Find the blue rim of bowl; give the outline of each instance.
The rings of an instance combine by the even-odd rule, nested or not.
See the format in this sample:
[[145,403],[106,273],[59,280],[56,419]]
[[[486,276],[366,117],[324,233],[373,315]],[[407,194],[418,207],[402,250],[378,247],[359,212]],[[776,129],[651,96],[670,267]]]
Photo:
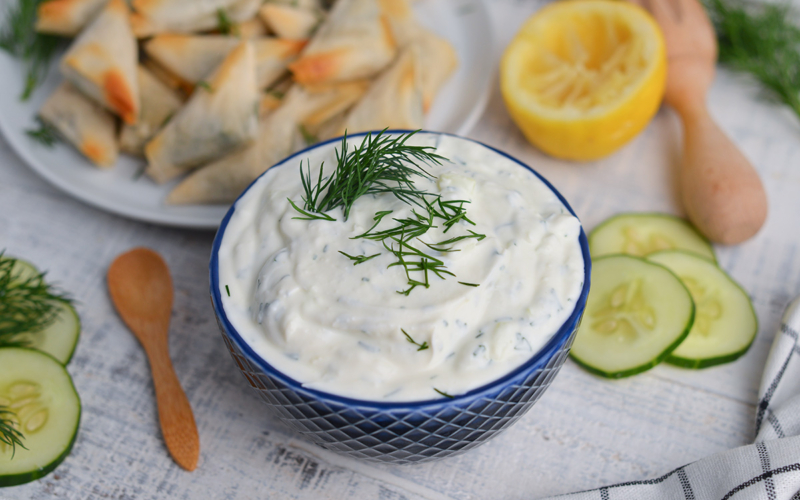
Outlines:
[[[319,400],[332,402],[343,406],[372,409],[379,411],[425,409],[452,405],[462,402],[472,401],[487,393],[493,393],[521,374],[542,363],[544,356],[557,346],[565,343],[575,328],[585,307],[590,286],[591,270],[591,262],[586,234],[581,226],[579,241],[584,261],[584,281],[583,288],[572,312],[568,318],[546,344],[527,361],[502,377],[465,393],[449,398],[418,401],[385,402],[355,399],[306,387],[301,383],[276,369],[250,347],[230,322],[222,306],[222,297],[219,285],[219,266],[218,253],[227,226],[240,198],[271,169],[290,163],[294,159],[312,150],[320,148],[335,142],[341,142],[342,137],[338,137],[308,147],[282,160],[263,173],[246,188],[228,210],[219,227],[213,241],[211,259],[209,264],[211,297],[215,313],[228,336],[247,357],[266,373],[277,379],[296,392],[308,394]],[[454,134],[421,130],[392,129],[383,131],[384,134],[403,134],[413,132],[423,135],[428,134],[454,137],[481,145],[530,171],[550,189],[573,216],[578,217],[566,200],[552,184],[531,167],[502,151],[478,141]],[[380,130],[349,135],[348,139],[377,134]]]

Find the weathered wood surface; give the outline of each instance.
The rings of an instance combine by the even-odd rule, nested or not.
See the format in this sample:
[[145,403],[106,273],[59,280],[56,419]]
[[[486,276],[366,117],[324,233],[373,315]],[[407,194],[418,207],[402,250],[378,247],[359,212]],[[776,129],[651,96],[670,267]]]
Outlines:
[[[212,233],[169,229],[126,220],[91,208],[55,190],[30,171],[0,139],[0,248],[38,264],[77,298],[84,331],[70,369],[84,405],[79,438],[71,456],[52,475],[31,484],[0,490],[0,499],[244,499],[267,498],[316,499],[455,499],[532,498],[656,476],[703,456],[750,442],[753,437],[754,402],[762,368],[783,306],[800,291],[800,126],[787,111],[759,100],[757,88],[746,79],[721,72],[708,98],[711,112],[759,170],[770,198],[770,214],[762,233],[741,247],[717,249],[721,263],[753,297],[760,322],[759,336],[747,356],[732,364],[698,372],[662,366],[625,381],[605,381],[587,374],[569,361],[541,400],[515,426],[486,445],[463,456],[424,466],[402,467],[368,465],[334,455],[303,442],[265,414],[263,405],[238,373],[222,343],[209,302],[207,268]],[[511,122],[495,89],[488,110],[471,135],[532,164],[568,198],[588,229],[619,210],[680,212],[674,190],[680,138],[677,118],[664,108],[645,132],[616,155],[594,164],[578,165],[551,160],[529,147]],[[144,352],[113,311],[103,277],[114,256],[134,246],[148,246],[161,253],[171,267],[176,290],[170,345],[176,369],[195,411],[202,447],[199,469],[188,474],[170,460],[159,433],[153,390]],[[491,0],[499,47],[504,45],[524,17],[540,4],[513,0]]]

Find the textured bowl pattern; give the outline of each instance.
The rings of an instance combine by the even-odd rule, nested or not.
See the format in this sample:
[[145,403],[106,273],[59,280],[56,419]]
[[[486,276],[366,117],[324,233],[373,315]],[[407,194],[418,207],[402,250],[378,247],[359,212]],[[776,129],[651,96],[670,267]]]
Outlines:
[[[323,448],[362,460],[403,464],[428,462],[455,455],[477,447],[511,425],[529,410],[547,388],[565,361],[584,311],[589,288],[591,264],[586,237],[581,229],[579,240],[585,264],[584,286],[573,313],[541,350],[525,363],[500,379],[452,399],[444,398],[419,402],[378,402],[355,400],[308,388],[272,367],[247,344],[229,321],[223,308],[219,285],[218,254],[225,229],[235,210],[235,203],[223,220],[214,242],[210,265],[211,298],[224,341],[243,376],[265,402],[268,411],[310,441]],[[574,213],[564,198],[543,178],[531,168],[506,154],[484,145],[529,170],[550,188],[570,212]],[[296,154],[273,168],[277,168],[308,150]],[[311,147],[323,147],[339,139]]]
[[345,404],[325,398],[304,390],[290,387],[264,371],[239,348],[235,339],[230,337],[220,322],[220,327],[225,343],[242,374],[267,404],[272,413],[311,442],[323,448],[364,460],[402,464],[427,462],[462,453],[485,442],[509,426],[527,412],[547,388],[565,361],[576,332],[579,321],[575,321],[570,334],[541,358],[542,362],[521,373],[507,384],[467,398],[431,404],[406,403],[404,409],[385,405],[363,406],[355,404]]

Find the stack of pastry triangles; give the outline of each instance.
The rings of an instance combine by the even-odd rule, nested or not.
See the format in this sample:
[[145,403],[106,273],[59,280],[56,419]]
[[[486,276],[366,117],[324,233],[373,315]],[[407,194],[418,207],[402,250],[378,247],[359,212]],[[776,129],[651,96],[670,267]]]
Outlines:
[[423,118],[437,91],[458,64],[451,44],[419,26],[406,0],[337,0],[329,10],[322,0],[131,0],[130,5],[124,0],[49,0],[38,7],[37,31],[75,37],[59,65],[64,81],[40,109],[40,116],[97,166],[112,167],[120,151],[144,158],[147,175],[156,183],[175,182],[167,203],[229,203],[257,176],[287,155],[311,143],[347,133],[387,128],[414,129],[423,127]]

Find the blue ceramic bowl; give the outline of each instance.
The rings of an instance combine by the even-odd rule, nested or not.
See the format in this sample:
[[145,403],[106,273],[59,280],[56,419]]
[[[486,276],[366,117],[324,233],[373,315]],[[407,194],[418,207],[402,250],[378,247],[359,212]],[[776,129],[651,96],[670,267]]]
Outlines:
[[[274,368],[248,345],[230,322],[222,305],[219,283],[218,252],[228,223],[236,208],[234,203],[223,220],[214,241],[210,265],[210,286],[212,301],[223,338],[235,362],[250,385],[266,403],[271,413],[311,442],[323,448],[363,460],[403,464],[428,462],[465,452],[485,442],[515,422],[540,398],[565,361],[584,310],[589,289],[591,264],[586,236],[582,229],[579,239],[585,264],[585,276],[583,290],[572,314],[541,350],[525,363],[503,377],[484,386],[453,398],[414,402],[379,402],[351,399],[308,388]],[[298,159],[311,149],[335,147],[342,139],[335,139],[311,147],[284,160],[272,168],[296,168]],[[550,183],[528,166],[493,148],[483,145],[489,149],[512,160],[538,177],[550,188],[573,215],[572,209]]]

